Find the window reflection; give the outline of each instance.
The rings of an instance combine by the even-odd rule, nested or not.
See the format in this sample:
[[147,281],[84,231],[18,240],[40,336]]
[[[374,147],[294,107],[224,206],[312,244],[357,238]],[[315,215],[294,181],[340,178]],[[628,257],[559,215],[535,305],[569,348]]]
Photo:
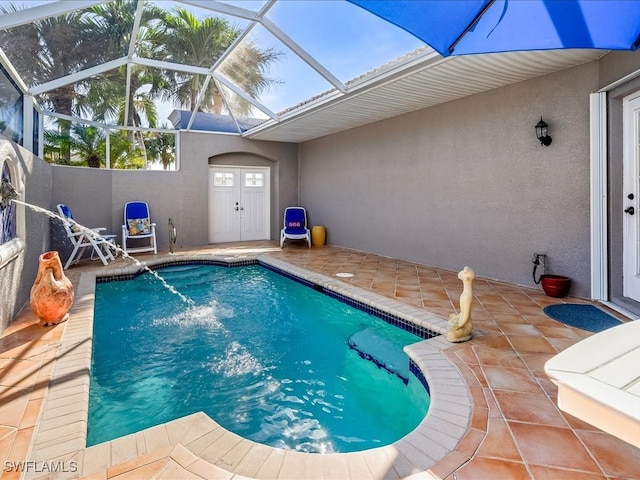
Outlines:
[[21,145],[23,144],[23,96],[17,85],[10,77],[4,68],[0,64],[0,132],[15,142]]
[[[8,242],[16,237],[16,218],[15,205],[12,201],[7,208],[0,207],[0,216],[2,224],[2,229],[0,232],[0,245]],[[2,171],[1,181],[7,181],[13,184],[8,162],[5,162]]]

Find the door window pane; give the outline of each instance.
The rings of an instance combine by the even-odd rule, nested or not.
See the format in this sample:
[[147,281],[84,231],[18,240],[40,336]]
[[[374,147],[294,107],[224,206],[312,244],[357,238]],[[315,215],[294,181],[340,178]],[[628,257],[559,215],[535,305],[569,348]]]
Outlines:
[[245,173],[245,187],[264,187],[264,173]]
[[234,187],[234,174],[226,172],[214,172],[214,186],[223,187]]

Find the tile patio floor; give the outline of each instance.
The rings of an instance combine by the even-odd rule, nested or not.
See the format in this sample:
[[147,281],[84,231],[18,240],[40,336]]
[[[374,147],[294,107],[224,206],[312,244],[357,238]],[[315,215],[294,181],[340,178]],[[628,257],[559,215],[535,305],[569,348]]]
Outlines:
[[[555,404],[556,388],[544,373],[543,366],[547,359],[590,334],[552,320],[541,309],[550,303],[583,301],[573,298],[560,300],[547,297],[538,290],[477,278],[473,285],[475,298],[472,315],[477,336],[468,342],[452,345],[443,352],[457,368],[467,385],[472,406],[471,421],[455,449],[418,478],[440,478],[450,480],[479,479],[640,479],[640,450],[560,411]],[[353,277],[340,280],[445,318],[457,308],[462,286],[454,272],[334,247],[306,249],[294,244],[281,250],[270,241],[247,244],[229,244],[196,250],[227,256],[266,254],[331,278],[338,272],[354,273]],[[27,305],[0,339],[0,455],[2,479],[21,478],[15,462],[28,459],[63,333],[75,319],[55,327],[42,329]],[[185,478],[243,478],[202,462],[181,446],[158,448],[132,460],[101,469],[86,478],[106,479]],[[86,261],[67,270],[67,276],[77,285],[81,273],[103,267],[95,262]],[[346,478],[331,473],[319,474],[317,478]],[[395,471],[386,472],[386,478],[399,478]],[[113,267],[126,261],[118,258]]]

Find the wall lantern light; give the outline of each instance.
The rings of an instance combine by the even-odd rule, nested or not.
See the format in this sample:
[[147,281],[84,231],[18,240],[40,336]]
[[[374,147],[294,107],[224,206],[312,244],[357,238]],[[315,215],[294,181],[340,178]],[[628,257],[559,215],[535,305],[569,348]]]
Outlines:
[[541,116],[540,121],[535,125],[536,135],[540,141],[541,145],[548,146],[552,143],[552,138],[548,134],[548,124],[543,121]]

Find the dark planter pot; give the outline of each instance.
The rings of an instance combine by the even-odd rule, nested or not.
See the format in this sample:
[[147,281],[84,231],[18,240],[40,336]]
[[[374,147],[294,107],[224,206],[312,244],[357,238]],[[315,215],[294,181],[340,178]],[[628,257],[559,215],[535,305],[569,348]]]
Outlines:
[[564,276],[554,275],[541,275],[541,281],[542,287],[547,296],[557,298],[565,297],[568,293],[570,288],[571,282],[570,278]]

